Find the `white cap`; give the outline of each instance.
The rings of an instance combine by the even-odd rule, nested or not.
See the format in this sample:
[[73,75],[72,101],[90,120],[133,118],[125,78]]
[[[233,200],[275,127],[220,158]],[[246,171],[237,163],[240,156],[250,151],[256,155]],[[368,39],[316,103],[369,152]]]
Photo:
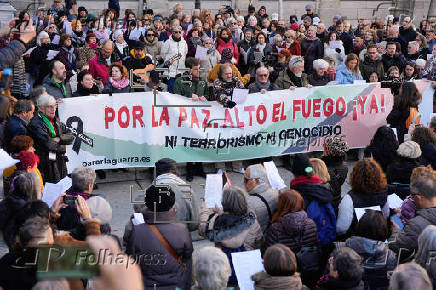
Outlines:
[[318,25],[319,21],[320,23],[320,18],[318,17],[314,17],[312,23],[314,25]]
[[278,22],[279,18],[278,13],[272,13],[271,18],[272,22],[273,21],[277,20]]

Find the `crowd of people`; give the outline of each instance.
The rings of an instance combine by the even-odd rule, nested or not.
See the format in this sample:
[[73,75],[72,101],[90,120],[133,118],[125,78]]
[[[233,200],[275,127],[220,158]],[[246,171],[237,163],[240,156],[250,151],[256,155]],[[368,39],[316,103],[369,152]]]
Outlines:
[[[413,24],[410,16],[400,18],[389,15],[378,22],[360,18],[355,29],[345,17],[337,15],[331,20],[315,14],[312,5],[306,5],[306,14],[282,19],[275,13],[268,15],[265,5],[256,9],[250,1],[247,15],[226,6],[214,14],[206,9],[184,13],[183,4],[177,4],[168,16],[155,14],[150,8],[140,15],[127,8],[122,15],[117,1],[109,0],[109,7],[96,16],[72,0],[55,0],[49,9],[39,8],[34,15],[24,10],[0,30],[0,147],[19,163],[3,170],[4,198],[0,203],[0,231],[9,250],[0,260],[0,288],[5,289],[179,289],[230,289],[239,285],[231,254],[260,249],[265,270],[251,276],[255,289],[430,289],[436,286],[436,263],[434,257],[436,233],[436,116],[428,124],[422,124],[419,107],[423,97],[413,81],[423,79],[436,82],[436,22],[430,19]],[[41,200],[45,183],[56,183],[67,176],[65,148],[75,140],[72,133],[59,119],[56,106],[66,98],[107,94],[115,98],[121,93],[164,91],[184,96],[198,102],[215,101],[228,108],[233,108],[232,94],[235,88],[245,88],[254,93],[317,86],[352,84],[357,81],[372,82],[388,81],[394,95],[394,105],[386,120],[388,125],[380,127],[369,140],[362,159],[355,160],[350,173],[347,164],[356,156],[343,138],[329,137],[324,140],[324,152],[293,155],[284,159],[293,175],[288,187],[278,190],[272,187],[266,170],[259,160],[250,160],[245,170],[242,161],[231,162],[233,170],[243,174],[243,188],[234,186],[228,178],[222,190],[222,203],[209,209],[189,184],[195,175],[206,176],[200,163],[187,163],[185,180],[179,174],[176,160],[164,158],[155,163],[156,179],[147,190],[142,204],[134,204],[133,212],[125,214],[126,225],[123,238],[111,233],[112,207],[103,195],[95,194],[96,178],[105,178],[105,172],[87,167],[76,168],[71,174],[72,186],[50,205]],[[100,278],[81,279],[68,277],[52,280],[37,280],[36,265],[27,263],[40,244],[67,246],[89,246],[97,253],[105,248],[111,253],[136,258],[130,268],[107,260],[100,262]],[[194,250],[191,234],[195,231],[215,245]],[[389,198],[394,193],[403,200],[401,206],[390,205]],[[216,163],[216,168],[226,172],[226,163]],[[352,187],[347,193],[342,189],[345,181]]]

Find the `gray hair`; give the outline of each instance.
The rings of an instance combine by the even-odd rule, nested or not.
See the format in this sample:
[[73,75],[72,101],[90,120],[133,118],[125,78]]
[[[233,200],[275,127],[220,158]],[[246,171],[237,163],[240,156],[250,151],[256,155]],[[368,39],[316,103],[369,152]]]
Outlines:
[[50,229],[49,223],[48,219],[37,216],[27,219],[25,223],[19,228],[19,240],[22,247],[26,247],[30,245],[46,244],[49,242],[48,238],[48,233]]
[[245,23],[245,21],[244,17],[240,15],[241,16],[236,17],[236,20],[239,21],[244,21]]
[[79,167],[75,169],[74,170],[71,175],[72,183],[72,187],[74,191],[81,192],[88,190],[89,186],[95,183],[96,175],[94,169],[89,167]]
[[407,290],[412,289],[429,290],[433,289],[430,280],[426,271],[421,266],[414,262],[409,262],[411,263],[402,264],[397,267],[394,271],[391,277],[390,282],[390,289],[395,290]]
[[21,99],[16,102],[14,106],[14,114],[18,114],[25,113],[32,111],[33,107],[33,103],[29,100],[27,100]]
[[[429,175],[432,173],[426,172],[412,179],[410,183],[410,191],[418,193],[424,197],[428,199],[430,199],[434,197],[436,197],[436,180]],[[434,172],[433,168],[428,170],[429,171]]]
[[421,266],[426,269],[430,277],[436,277],[436,262],[434,258],[434,254],[436,250],[436,225],[428,225],[424,230],[418,237],[418,249],[417,253],[415,257],[415,261]]
[[329,65],[329,63],[323,59],[317,59],[313,61],[313,68],[315,71],[322,68],[324,69],[328,69]]
[[388,41],[382,41],[376,44],[377,48],[381,47],[386,48],[387,42]]
[[41,38],[49,38],[49,34],[45,31],[42,31],[38,34],[36,42],[37,44],[37,46],[41,46]]
[[415,67],[419,66],[421,67],[425,67],[426,63],[427,62],[423,59],[420,59],[420,58],[416,60],[415,63]]
[[348,247],[344,247],[335,251],[333,255],[334,257],[334,268],[338,273],[340,279],[343,280],[354,281],[361,280],[363,275],[364,270],[362,264],[362,260],[361,256],[352,249]]
[[269,71],[268,68],[264,66],[260,66],[260,67],[256,69],[256,76],[258,72],[262,70],[265,70],[269,75]]
[[257,22],[257,18],[256,17],[252,15],[253,16],[248,17],[247,22],[247,23],[251,20],[256,20],[256,24]]
[[227,289],[227,282],[232,273],[229,261],[226,255],[219,248],[208,246],[195,250],[193,256],[193,272],[199,287],[199,289],[222,290]]
[[234,186],[229,187],[223,190],[222,201],[223,210],[231,214],[240,215],[245,215],[248,210],[248,205],[247,196],[246,192],[242,188]]
[[429,127],[433,129],[436,129],[436,116],[433,116],[430,122],[430,123]]
[[54,97],[48,94],[43,94],[40,96],[39,97],[37,101],[37,104],[39,108],[44,107],[42,106],[52,105],[56,104],[56,101]]
[[279,42],[280,40],[280,43],[283,39],[281,35],[279,34],[278,34],[274,36],[273,39],[273,43]]
[[413,46],[416,50],[419,50],[419,43],[416,41],[410,41],[408,44]]
[[111,48],[114,48],[114,42],[112,40],[103,38],[101,40],[100,38],[99,45],[102,49],[106,44],[110,45],[109,44],[113,47]]
[[32,288],[32,290],[69,290],[70,288],[68,283],[66,279],[62,278],[61,279],[57,279],[43,280],[37,282]]
[[302,56],[298,56],[294,55],[294,57],[293,55],[289,61],[289,69],[293,70],[292,69],[292,68],[297,67],[297,66],[300,62],[304,64],[304,58]]
[[246,169],[249,170],[249,177],[255,179],[259,179],[260,184],[267,184],[270,188],[270,183],[268,178],[266,170],[262,164],[255,164],[247,167]]
[[14,193],[19,196],[25,197],[26,201],[30,201],[37,200],[41,199],[42,196],[41,191],[41,185],[39,177],[35,172],[26,172],[19,175],[14,182]]
[[233,21],[236,21],[236,19],[232,17],[228,17],[230,18],[226,19],[225,23],[228,27]]

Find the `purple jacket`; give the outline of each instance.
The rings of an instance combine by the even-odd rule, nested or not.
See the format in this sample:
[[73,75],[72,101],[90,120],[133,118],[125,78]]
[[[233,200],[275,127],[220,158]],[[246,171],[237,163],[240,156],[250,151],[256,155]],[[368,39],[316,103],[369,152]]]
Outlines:
[[413,199],[411,195],[409,195],[403,202],[400,213],[398,214],[403,223],[407,223],[407,221],[415,217],[417,208],[417,206]]

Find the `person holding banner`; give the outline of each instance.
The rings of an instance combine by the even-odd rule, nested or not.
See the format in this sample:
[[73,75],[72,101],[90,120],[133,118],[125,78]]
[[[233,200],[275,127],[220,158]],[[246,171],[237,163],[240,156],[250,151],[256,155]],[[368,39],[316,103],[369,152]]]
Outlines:
[[127,69],[123,65],[116,63],[114,63],[109,66],[110,76],[103,90],[103,93],[109,94],[126,93],[130,92],[130,83],[128,77]]
[[269,71],[266,67],[262,66],[256,70],[256,77],[255,82],[249,85],[248,90],[249,88],[249,93],[259,93],[264,94],[268,91],[270,91],[279,90],[279,89],[276,84],[270,82],[269,79]]
[[292,56],[289,62],[288,68],[285,70],[280,72],[278,77],[275,83],[280,89],[289,89],[293,90],[297,87],[312,87],[308,82],[308,78],[304,72],[304,58],[301,56]]

